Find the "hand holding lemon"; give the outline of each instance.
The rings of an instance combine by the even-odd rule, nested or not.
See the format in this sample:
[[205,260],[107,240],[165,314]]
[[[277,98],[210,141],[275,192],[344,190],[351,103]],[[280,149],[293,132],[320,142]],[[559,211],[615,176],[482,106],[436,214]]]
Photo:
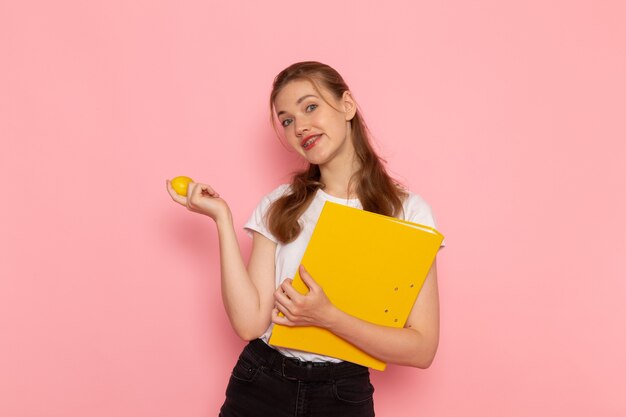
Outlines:
[[166,181],[166,184],[168,192],[174,201],[186,207],[191,211],[207,215],[215,220],[222,215],[227,215],[229,212],[228,206],[224,200],[220,198],[218,193],[213,190],[209,185],[194,182],[189,176],[178,176]]

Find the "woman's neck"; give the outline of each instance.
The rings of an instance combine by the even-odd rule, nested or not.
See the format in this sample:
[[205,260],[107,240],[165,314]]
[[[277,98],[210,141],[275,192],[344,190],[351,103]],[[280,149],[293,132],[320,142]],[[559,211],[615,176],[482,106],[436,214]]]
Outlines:
[[354,184],[349,184],[355,172],[359,169],[359,164],[355,157],[351,163],[331,164],[320,166],[321,181],[324,185],[323,191],[337,198],[356,198],[356,194]]

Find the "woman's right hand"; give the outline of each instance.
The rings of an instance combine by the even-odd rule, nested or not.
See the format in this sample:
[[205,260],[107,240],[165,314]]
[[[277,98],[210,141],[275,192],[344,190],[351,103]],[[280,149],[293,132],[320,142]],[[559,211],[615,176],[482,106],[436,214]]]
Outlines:
[[174,201],[188,208],[188,210],[209,216],[216,222],[221,218],[229,215],[230,210],[225,200],[219,197],[219,195],[213,188],[206,184],[190,182],[188,186],[187,195],[183,196],[179,195],[172,187],[170,180],[166,180],[166,184],[167,190]]

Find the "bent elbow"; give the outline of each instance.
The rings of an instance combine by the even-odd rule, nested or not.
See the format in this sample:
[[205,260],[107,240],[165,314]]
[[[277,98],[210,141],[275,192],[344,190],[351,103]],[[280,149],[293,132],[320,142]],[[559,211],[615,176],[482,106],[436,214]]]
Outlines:
[[244,341],[248,342],[259,338],[266,332],[266,328],[261,329],[261,326],[255,326],[259,328],[255,328],[254,326],[247,326],[235,327],[233,326],[234,330],[238,337]]
[[238,335],[243,341],[248,342],[252,341],[258,338],[259,337],[251,334],[238,334]]
[[254,340],[260,337],[263,334],[258,332],[244,329],[239,330],[235,329],[235,332],[240,339],[247,342]]
[[415,355],[411,358],[405,362],[398,363],[399,364],[416,368],[421,369],[425,369],[429,368],[432,364],[434,360],[434,354],[430,355],[426,355],[422,354]]
[[411,365],[416,368],[423,369],[427,369],[433,364],[435,354],[426,358],[420,358],[412,364]]
[[433,346],[425,350],[421,350],[414,355],[410,364],[409,365],[416,368],[425,369],[429,368],[432,364],[435,358],[437,350],[438,343],[434,343]]
[[261,318],[252,319],[238,315],[229,316],[229,320],[231,327],[237,336],[244,341],[251,341],[260,337],[266,332],[271,322],[269,317],[265,320],[261,320]]

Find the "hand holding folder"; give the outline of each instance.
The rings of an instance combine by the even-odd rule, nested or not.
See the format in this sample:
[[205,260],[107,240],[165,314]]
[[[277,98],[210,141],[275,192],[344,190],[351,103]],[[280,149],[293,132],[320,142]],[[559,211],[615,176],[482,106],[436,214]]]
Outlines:
[[[321,326],[321,321],[327,317],[325,313],[330,309],[335,308],[324,291],[307,271],[304,265],[301,264],[298,269],[298,275],[306,287],[305,293],[298,291],[294,288],[292,279],[286,279],[280,287],[274,294],[276,303],[276,307],[272,310],[272,322],[276,324],[283,324],[287,326]],[[286,315],[282,311],[289,311]]]
[[[348,314],[376,324],[400,328],[404,326],[443,239],[442,235],[433,228],[353,208],[330,202],[326,202],[301,262],[324,291],[333,304]],[[273,345],[317,353],[364,365],[382,371],[386,364],[326,330],[318,327],[290,327],[275,325],[269,343]],[[308,291],[298,272],[292,282],[295,289],[302,293]]]

